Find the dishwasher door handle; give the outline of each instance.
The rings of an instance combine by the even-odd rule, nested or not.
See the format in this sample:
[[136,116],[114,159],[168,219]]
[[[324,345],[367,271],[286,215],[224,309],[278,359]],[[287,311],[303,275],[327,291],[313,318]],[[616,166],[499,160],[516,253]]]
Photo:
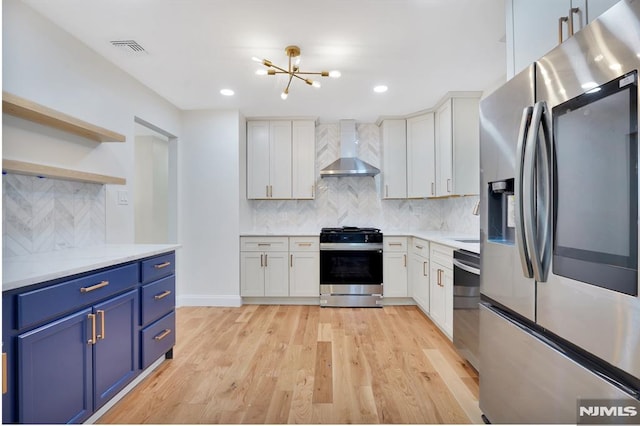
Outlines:
[[457,267],[464,271],[477,275],[480,275],[480,269],[466,264],[461,262],[456,259],[453,259],[453,263],[454,267]]

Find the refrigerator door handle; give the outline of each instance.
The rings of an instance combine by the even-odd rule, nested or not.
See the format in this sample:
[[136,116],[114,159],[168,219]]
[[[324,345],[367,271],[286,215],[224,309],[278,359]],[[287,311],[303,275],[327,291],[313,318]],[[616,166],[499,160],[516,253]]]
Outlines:
[[[545,103],[541,101],[536,103],[533,109],[531,124],[526,143],[523,170],[523,195],[524,231],[527,250],[530,256],[534,279],[539,282],[545,282],[548,268],[548,257],[549,245],[547,241],[549,233],[549,205],[548,201],[549,193],[549,167],[548,136],[547,127],[544,121],[544,115],[547,110]],[[541,170],[543,188],[537,188],[536,183],[536,164]],[[538,147],[541,126],[544,133],[544,145]],[[537,216],[538,206],[542,211],[542,217]],[[547,199],[539,198],[538,194],[543,194]],[[541,157],[536,161],[538,152],[542,153]],[[540,230],[537,225],[541,225]]]
[[523,187],[523,178],[525,150],[527,137],[530,127],[533,109],[532,105],[523,109],[517,143],[516,154],[516,169],[514,194],[515,196],[515,235],[522,268],[524,276],[528,278],[533,278],[533,273],[531,263],[525,242],[523,200],[524,196]]

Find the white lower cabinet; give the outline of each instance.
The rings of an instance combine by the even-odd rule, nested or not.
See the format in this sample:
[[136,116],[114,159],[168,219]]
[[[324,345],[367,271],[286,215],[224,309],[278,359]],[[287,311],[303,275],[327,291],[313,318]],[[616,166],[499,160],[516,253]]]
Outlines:
[[430,249],[430,290],[429,301],[430,305],[429,314],[434,323],[451,339],[453,335],[453,248],[432,243]]
[[408,297],[408,273],[407,250],[407,237],[388,237],[384,236],[383,259],[383,293],[384,297]]
[[289,237],[289,296],[294,297],[319,297],[319,237]]
[[241,239],[241,296],[258,297],[268,297],[289,296],[288,237],[246,237]]
[[421,309],[426,313],[429,313],[430,280],[429,242],[418,238],[410,238],[411,242],[409,250],[410,255],[409,272],[409,296],[413,298]]

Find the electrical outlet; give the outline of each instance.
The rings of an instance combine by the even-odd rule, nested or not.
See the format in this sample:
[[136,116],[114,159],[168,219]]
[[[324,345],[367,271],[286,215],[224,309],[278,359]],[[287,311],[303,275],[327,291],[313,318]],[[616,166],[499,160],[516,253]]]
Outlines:
[[127,205],[129,204],[128,191],[124,190],[121,190],[117,192],[117,201],[118,205]]

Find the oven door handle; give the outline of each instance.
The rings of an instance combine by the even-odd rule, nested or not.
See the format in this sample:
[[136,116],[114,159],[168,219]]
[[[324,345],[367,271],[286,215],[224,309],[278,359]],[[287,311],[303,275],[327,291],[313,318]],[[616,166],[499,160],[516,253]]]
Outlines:
[[480,275],[480,269],[478,268],[473,267],[464,263],[463,263],[456,259],[453,259],[453,263],[454,267],[456,267],[464,271],[471,273],[475,275]]
[[383,248],[383,244],[379,243],[320,243],[320,251],[381,251]]

